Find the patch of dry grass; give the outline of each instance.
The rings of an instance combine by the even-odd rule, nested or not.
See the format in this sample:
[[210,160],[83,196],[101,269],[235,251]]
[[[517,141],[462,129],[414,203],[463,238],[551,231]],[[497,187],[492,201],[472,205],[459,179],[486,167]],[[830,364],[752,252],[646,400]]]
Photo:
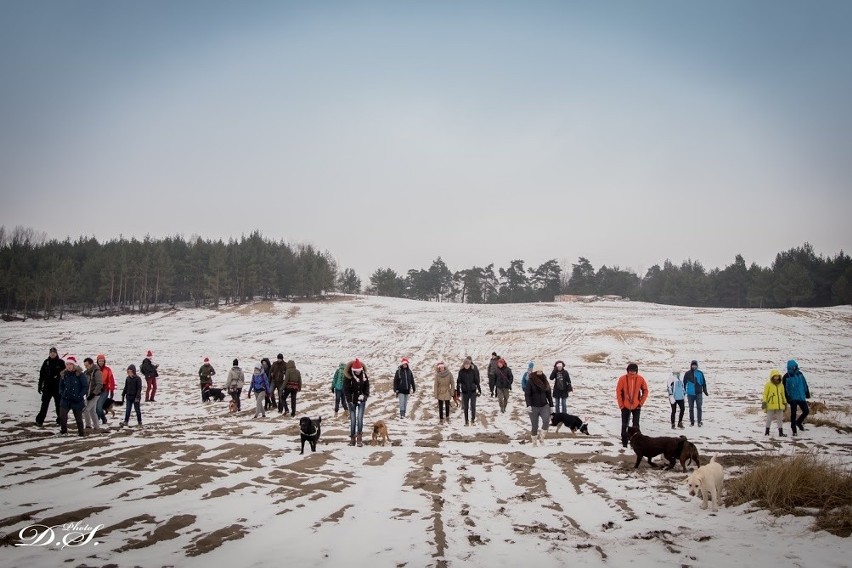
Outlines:
[[605,352],[599,352],[595,353],[582,355],[583,360],[589,363],[602,363],[606,362],[607,358],[609,357],[609,353]]
[[794,457],[779,457],[763,461],[738,478],[726,484],[726,505],[738,505],[752,501],[777,515],[790,514],[808,514],[810,510],[819,510],[815,527],[840,536],[849,536],[852,525],[852,471],[832,463],[813,454],[802,454]]

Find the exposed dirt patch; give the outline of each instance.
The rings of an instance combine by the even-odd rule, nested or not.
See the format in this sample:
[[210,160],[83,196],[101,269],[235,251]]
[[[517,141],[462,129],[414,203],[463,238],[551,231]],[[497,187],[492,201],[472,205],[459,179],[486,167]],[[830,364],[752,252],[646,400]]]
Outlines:
[[383,451],[379,452],[376,452],[370,455],[367,461],[365,461],[364,465],[375,466],[380,466],[384,464],[392,457],[393,453],[388,451]]
[[109,485],[123,481],[135,479],[135,478],[139,477],[139,474],[129,471],[121,471],[116,473],[107,475],[108,474],[103,474],[104,480],[95,487],[100,487]]
[[615,338],[619,341],[625,343],[632,340],[640,339],[644,341],[653,342],[654,338],[648,334],[641,331],[628,329],[609,329],[593,332],[590,335],[595,335]]
[[147,533],[140,539],[132,539],[124,546],[118,549],[117,552],[148,547],[163,541],[171,540],[180,536],[180,531],[185,528],[194,524],[196,517],[193,515],[178,515],[171,518],[166,522],[159,525],[154,530]]
[[597,353],[586,354],[581,356],[584,361],[588,363],[601,364],[606,362],[610,354],[606,352],[595,352]]
[[[190,557],[198,556],[216,549],[226,542],[243,538],[247,533],[245,526],[236,523],[229,526],[212,532],[196,540],[189,546],[185,547],[186,555]],[[245,519],[240,519],[240,521],[245,521]]]
[[313,525],[314,528],[318,528],[327,523],[337,523],[343,516],[347,510],[353,507],[353,504],[348,504],[331,514],[321,520]]
[[198,489],[203,485],[212,482],[214,478],[225,477],[226,473],[219,467],[201,464],[192,464],[179,469],[175,473],[164,476],[154,482],[160,486],[160,490],[157,492],[157,496],[173,495],[185,491],[189,491]]
[[240,483],[232,487],[218,487],[214,489],[209,493],[202,497],[202,500],[204,500],[226,496],[232,493],[240,490],[246,488],[253,487],[247,483]]

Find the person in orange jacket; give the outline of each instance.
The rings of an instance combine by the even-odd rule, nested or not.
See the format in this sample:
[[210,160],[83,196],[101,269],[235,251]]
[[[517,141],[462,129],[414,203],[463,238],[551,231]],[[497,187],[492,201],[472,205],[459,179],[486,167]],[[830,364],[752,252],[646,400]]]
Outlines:
[[622,424],[621,429],[622,446],[626,448],[628,444],[627,432],[628,422],[632,414],[632,426],[638,429],[641,409],[648,397],[648,387],[644,378],[638,374],[638,365],[630,362],[627,367],[627,373],[618,379],[616,389],[616,397],[621,413]]

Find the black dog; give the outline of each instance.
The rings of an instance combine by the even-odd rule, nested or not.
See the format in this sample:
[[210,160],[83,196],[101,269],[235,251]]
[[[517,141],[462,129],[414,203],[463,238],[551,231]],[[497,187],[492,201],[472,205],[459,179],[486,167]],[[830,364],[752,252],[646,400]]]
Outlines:
[[207,386],[202,392],[202,398],[203,402],[208,402],[211,398],[218,402],[222,402],[225,398],[225,394],[222,389]]
[[551,413],[551,426],[556,426],[556,433],[558,433],[560,427],[564,425],[574,433],[578,430],[584,434],[589,435],[588,424],[583,422],[581,418],[565,413]]
[[313,420],[307,417],[302,417],[299,422],[299,426],[301,441],[301,449],[300,454],[304,453],[305,442],[308,441],[312,452],[316,452],[316,445],[321,434],[321,416],[315,420]]
[[112,398],[107,398],[104,402],[103,408],[104,416],[101,423],[106,424],[107,422],[105,414],[109,412],[113,419],[115,416],[115,408],[121,406],[121,401],[117,401]]
[[672,469],[677,461],[681,457],[684,446],[687,441],[686,436],[674,437],[652,437],[643,435],[639,429],[632,426],[627,428],[627,434],[629,438],[629,443],[636,453],[637,457],[634,468],[638,468],[643,457],[647,457],[649,465],[653,467],[658,467],[652,462],[652,458],[663,453],[664,458],[670,462],[666,469]]

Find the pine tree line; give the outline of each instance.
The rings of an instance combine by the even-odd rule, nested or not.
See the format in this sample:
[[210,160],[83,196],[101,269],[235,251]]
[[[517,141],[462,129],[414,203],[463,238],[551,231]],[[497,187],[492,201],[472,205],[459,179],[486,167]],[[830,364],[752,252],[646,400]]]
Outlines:
[[337,270],[335,260],[327,253],[321,253],[309,245],[292,246],[264,238],[257,231],[239,240],[215,241],[198,238],[187,240],[179,236],[155,240],[148,237],[142,240],[120,238],[102,243],[93,238],[50,240],[31,229],[19,227],[8,233],[0,226],[0,306],[4,312],[61,317],[65,309],[75,309],[85,313],[97,311],[146,311],[159,306],[189,302],[198,307],[242,302],[259,298],[268,299],[318,296],[334,289]]

